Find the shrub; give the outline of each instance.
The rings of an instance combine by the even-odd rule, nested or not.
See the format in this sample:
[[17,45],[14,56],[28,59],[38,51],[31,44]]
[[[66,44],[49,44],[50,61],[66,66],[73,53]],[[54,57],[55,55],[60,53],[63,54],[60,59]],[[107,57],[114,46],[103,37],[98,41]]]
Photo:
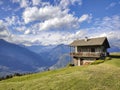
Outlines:
[[10,74],[11,75],[8,75],[4,78],[7,79],[14,77]]
[[111,57],[106,57],[105,60],[111,60]]
[[22,74],[18,73],[14,73],[14,76],[22,76]]
[[75,65],[71,63],[70,62],[67,66],[67,67],[71,67]]
[[6,78],[4,77],[0,77],[0,81],[4,80]]
[[91,65],[96,65],[104,62],[104,60],[97,60],[93,62],[92,61]]
[[1,76],[0,78],[0,82],[2,80]]

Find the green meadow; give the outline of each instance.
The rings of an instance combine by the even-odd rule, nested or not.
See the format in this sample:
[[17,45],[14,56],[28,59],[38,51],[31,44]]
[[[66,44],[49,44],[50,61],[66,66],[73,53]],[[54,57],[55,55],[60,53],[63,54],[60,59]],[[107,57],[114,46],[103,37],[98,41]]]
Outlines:
[[53,70],[39,73],[31,74],[23,76],[16,76],[12,78],[0,81],[0,90],[120,90],[120,54],[113,54],[111,55],[112,59],[110,60],[106,60],[105,62],[95,65],[89,65],[83,66],[77,67],[79,66],[72,67],[68,67],[56,70]]

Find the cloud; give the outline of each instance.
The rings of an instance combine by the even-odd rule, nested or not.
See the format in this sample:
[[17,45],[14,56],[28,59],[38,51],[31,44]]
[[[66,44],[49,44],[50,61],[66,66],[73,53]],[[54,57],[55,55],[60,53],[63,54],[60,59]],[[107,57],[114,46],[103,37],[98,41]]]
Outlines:
[[70,0],[61,0],[60,5],[60,7],[64,9],[68,7],[70,4]]
[[23,26],[18,26],[20,27],[15,27],[14,29],[20,32],[25,32],[23,31],[27,30],[27,27]]
[[26,34],[30,34],[31,31],[28,29],[23,33]]
[[85,21],[89,21],[88,22],[92,19],[92,15],[90,14],[91,15],[85,14],[83,14],[79,19],[79,21],[80,23]]
[[3,20],[0,20],[0,31],[2,31],[6,28],[5,27],[3,23]]
[[51,30],[51,29],[55,30],[55,29],[59,30],[63,29],[67,30],[68,28],[68,31],[71,27],[71,29],[75,29],[79,27],[79,23],[81,23],[85,21],[89,21],[88,22],[92,19],[92,15],[90,14],[91,15],[87,14],[83,14],[80,18],[76,17],[72,14],[69,13],[69,9],[65,9],[63,10],[58,6],[53,6],[49,5],[51,6],[40,7],[42,8],[34,7],[30,7],[26,8],[24,12],[23,13],[23,18],[25,23],[28,24],[28,23],[38,21],[37,26],[38,27],[40,31],[45,30]]
[[[67,15],[68,13],[69,15],[69,9],[67,8],[69,4],[70,5],[74,5],[75,3],[79,3],[79,4],[83,2],[80,0],[61,0],[58,4],[57,6],[51,5],[48,4],[48,5],[40,7],[39,8],[36,6],[31,7],[27,7],[24,11],[22,15],[23,18],[25,23],[27,24],[31,22],[38,21],[41,23],[42,22],[43,23],[51,20],[52,19],[58,18],[61,19]],[[33,5],[37,5],[39,3],[48,3],[46,2],[39,1],[37,0],[33,0],[32,3],[33,1]],[[66,5],[66,8],[64,9],[60,6],[62,5]]]
[[115,2],[113,2],[109,4],[106,8],[106,10],[107,10],[116,6],[118,4]]
[[29,1],[27,0],[21,0],[20,5],[22,7],[28,7],[29,3]]
[[92,16],[87,14],[82,15],[80,18],[75,17],[71,14],[66,14],[66,16],[62,17],[57,17],[47,20],[44,22],[40,23],[40,27],[39,25],[40,30],[51,30],[49,29],[55,30],[53,29],[62,30],[62,29],[65,30],[71,30],[78,29],[80,26],[79,22],[80,23],[81,23],[85,21],[89,21],[88,22],[91,20]]
[[39,8],[35,7],[32,7],[26,8],[24,12],[23,13],[23,18],[25,22],[26,23],[27,23],[37,20],[38,21],[42,21],[48,19],[50,19],[56,17],[61,17],[65,15],[68,11],[68,10],[61,11],[61,9],[59,7],[55,6],[46,6],[44,7]]
[[30,5],[30,1],[28,0],[11,0],[13,4],[14,3],[19,3],[20,7],[23,8],[28,7]]
[[[22,9],[18,9],[22,11],[22,16],[11,16],[4,19],[6,20],[0,20],[0,37],[5,36],[4,38],[9,41],[17,44],[32,45],[51,45],[49,44],[57,45],[62,43],[67,44],[68,44],[74,40],[83,38],[86,36],[90,37],[88,38],[95,37],[101,37],[106,36],[110,42],[111,45],[114,46],[120,47],[120,34],[119,36],[120,30],[120,15],[116,15],[109,17],[108,16],[101,18],[97,18],[96,20],[92,15],[92,14],[87,13],[80,16],[76,16],[76,12],[74,15],[73,12],[72,13],[70,9],[71,8],[70,6],[82,5],[82,0],[54,0],[55,3],[52,3],[45,0],[10,0],[14,3],[18,3]],[[88,28],[81,28],[81,23],[85,22],[86,27],[88,23],[90,23],[90,24]],[[108,9],[116,6],[118,4],[113,2],[107,7]],[[92,17],[94,18],[93,24],[89,22],[92,20],[93,20]],[[12,27],[13,30],[11,30]]]
[[104,17],[104,18],[100,20],[101,19],[97,20],[96,19],[95,26],[97,26],[99,28],[104,27],[104,29],[102,30],[106,31],[115,30],[119,30],[120,28],[120,24],[119,26],[120,20],[120,16],[119,15],[115,15],[111,17]]
[[16,31],[19,32],[17,31],[21,32],[25,31],[26,28],[24,27],[26,27],[23,21],[24,20],[21,20],[19,16],[14,15],[14,16],[4,18],[4,22],[7,28],[11,28],[11,29]]
[[120,34],[119,36],[120,30],[120,23],[119,25],[120,21],[120,16],[118,15],[114,15],[110,17],[105,17],[101,19],[100,18],[96,20],[96,21],[92,27],[90,28],[86,28],[89,30],[87,36],[90,37],[103,37],[103,36],[107,37],[109,41],[111,46],[115,46],[120,48],[120,46],[117,45],[120,45],[120,41],[119,43],[120,39]]
[[72,5],[76,4],[77,2],[78,5],[82,5],[82,0],[71,0]]
[[44,30],[55,29],[61,29],[59,30],[64,29],[73,29],[74,27],[74,29],[80,26],[79,25],[78,23],[77,25],[78,20],[79,19],[72,16],[74,15],[67,14],[66,16],[62,17],[58,18],[60,17],[56,18],[58,17],[51,19],[44,21],[46,22],[40,23],[40,30]]
[[82,5],[82,0],[61,0],[59,4],[59,5],[62,9],[66,9],[67,8],[71,5],[76,5],[74,4]]
[[41,1],[42,0],[32,0],[33,5],[39,5]]
[[1,39],[8,37],[9,35],[8,28],[6,27],[4,22],[2,21],[4,20],[0,20],[0,38],[3,38]]
[[20,2],[20,0],[11,0],[12,3],[16,3]]
[[[25,30],[26,34],[24,32],[24,35],[12,35],[12,40],[10,41],[18,44],[31,45],[57,45],[62,43],[65,44],[70,44],[73,40],[85,38],[83,37],[87,36],[89,38],[97,37],[101,37],[105,36],[107,37],[109,41],[111,46],[115,46],[120,48],[120,41],[119,43],[120,39],[120,34],[119,36],[120,30],[120,16],[118,15],[113,15],[115,16],[100,18],[96,19],[96,20],[92,26],[88,28],[86,28],[80,29],[80,28],[73,31],[73,32],[66,31],[60,30],[62,31],[52,31],[50,32],[44,31],[37,33],[39,30],[37,32],[37,30],[34,32],[38,34],[32,34],[35,29],[33,28],[35,27],[31,27]],[[30,29],[31,28],[33,29]]]
[[13,35],[11,36],[12,38],[11,42],[13,42],[17,44],[23,44],[28,46],[29,44],[29,46],[34,45],[58,45],[62,43],[67,44],[68,44],[79,37],[80,39],[80,37],[85,35],[86,31],[82,30],[80,31],[79,31],[75,33],[65,32],[67,33],[63,32],[42,32],[41,34],[37,35],[31,35],[33,34],[27,35],[29,34],[21,35]]
[[9,5],[7,6],[1,6],[1,9],[5,11],[11,11],[12,9]]
[[6,17],[5,20],[8,26],[15,25],[16,25],[16,22],[18,17],[14,16],[10,17]]

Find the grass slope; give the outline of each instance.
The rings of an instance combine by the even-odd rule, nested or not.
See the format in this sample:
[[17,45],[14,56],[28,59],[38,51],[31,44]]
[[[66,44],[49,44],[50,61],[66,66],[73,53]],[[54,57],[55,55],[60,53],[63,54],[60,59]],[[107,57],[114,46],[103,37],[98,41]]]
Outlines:
[[48,71],[46,72],[33,74],[31,75],[27,75],[19,77],[15,77],[11,79],[0,81],[0,90],[120,90],[120,58],[112,58],[114,59],[110,60],[98,65],[93,65],[77,67],[69,67],[57,70]]

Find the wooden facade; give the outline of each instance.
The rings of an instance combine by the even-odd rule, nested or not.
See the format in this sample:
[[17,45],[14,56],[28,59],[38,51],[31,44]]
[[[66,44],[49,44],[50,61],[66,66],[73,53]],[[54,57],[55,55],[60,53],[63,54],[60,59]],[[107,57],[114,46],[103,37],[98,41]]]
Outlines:
[[104,59],[107,55],[108,51],[107,53],[107,48],[110,48],[110,46],[106,37],[101,37],[99,38],[92,38],[90,39],[86,38],[82,40],[78,40],[74,41],[70,44],[70,48],[71,47],[75,49],[71,52],[70,53],[71,57],[72,55],[74,65],[80,66],[81,65],[89,64],[95,60],[102,59]]

